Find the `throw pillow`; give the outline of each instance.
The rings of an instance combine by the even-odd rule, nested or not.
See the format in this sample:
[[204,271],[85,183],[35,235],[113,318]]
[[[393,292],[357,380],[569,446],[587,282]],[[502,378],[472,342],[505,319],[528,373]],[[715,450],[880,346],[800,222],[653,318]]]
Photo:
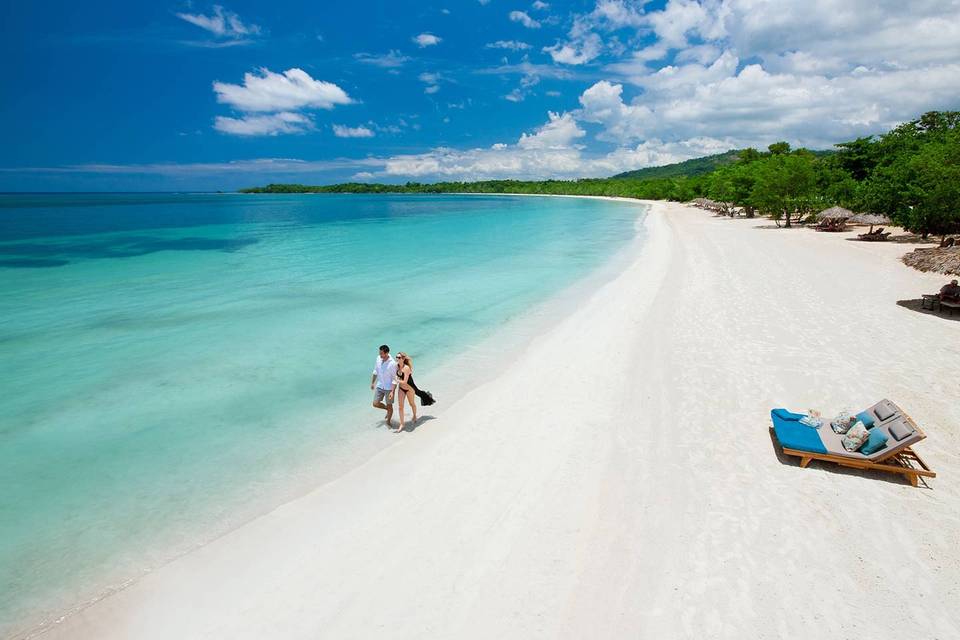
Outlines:
[[869,429],[874,426],[875,421],[872,415],[869,411],[864,411],[857,414],[856,419],[862,422]]
[[842,444],[845,449],[850,452],[854,452],[858,450],[868,438],[869,434],[867,429],[861,422],[857,422],[842,438]]
[[913,434],[914,433],[914,429],[901,420],[896,420],[888,426],[888,430],[895,440],[901,441]]
[[895,415],[895,411],[889,405],[886,401],[878,405],[874,410],[875,413],[880,420],[884,421]]
[[868,430],[869,435],[866,441],[862,446],[860,450],[861,453],[868,456],[873,454],[885,448],[889,437],[879,428],[875,428]]
[[831,422],[831,427],[834,432],[841,435],[847,433],[856,421],[856,419],[843,412]]

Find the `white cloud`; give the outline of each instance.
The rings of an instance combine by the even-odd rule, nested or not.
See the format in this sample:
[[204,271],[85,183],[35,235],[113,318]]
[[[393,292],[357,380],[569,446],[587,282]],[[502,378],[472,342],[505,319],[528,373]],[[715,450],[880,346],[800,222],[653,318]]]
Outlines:
[[644,105],[631,106],[624,104],[621,97],[622,85],[615,85],[601,80],[583,92],[579,100],[582,108],[578,114],[579,118],[585,121],[602,124],[605,128],[598,138],[623,144],[635,140],[644,138],[656,131],[656,122],[653,112]]
[[353,57],[359,62],[385,68],[396,68],[401,66],[413,59],[396,50],[392,50],[385,54],[356,53]]
[[212,15],[181,13],[175,13],[176,16],[192,24],[208,31],[217,37],[234,38],[240,38],[259,34],[261,30],[259,26],[252,24],[244,24],[236,13],[226,10],[222,6],[214,5]]
[[531,48],[531,45],[521,41],[511,40],[500,40],[486,44],[486,48],[499,49],[505,49],[514,51],[527,50]]
[[313,126],[313,122],[309,117],[302,114],[287,112],[265,115],[247,115],[237,118],[219,116],[215,118],[214,128],[224,133],[243,136],[258,136],[299,133],[311,130]]
[[475,73],[487,75],[506,75],[510,74],[527,75],[536,75],[549,78],[568,80],[574,79],[576,76],[566,69],[547,64],[535,64],[525,60],[517,64],[504,64],[494,67],[478,69]]
[[[589,18],[598,23],[602,28],[613,30],[628,27],[640,27],[644,25],[644,19],[640,9],[635,2],[626,2],[622,0],[599,0]],[[670,1],[676,4],[676,0]]]
[[351,104],[353,100],[337,85],[329,82],[313,79],[310,75],[298,68],[288,69],[281,74],[262,68],[259,74],[245,73],[242,85],[214,81],[213,88],[217,95],[218,102],[227,104],[239,110],[248,112],[287,111],[309,108],[331,109],[337,105]]
[[531,134],[523,133],[518,141],[517,146],[524,149],[559,149],[571,147],[573,141],[587,134],[579,127],[571,114],[565,113],[561,115],[554,112],[548,112],[549,121]]
[[508,15],[510,20],[521,24],[528,29],[535,29],[540,28],[541,24],[540,22],[530,17],[525,11],[513,10]]
[[[497,143],[488,148],[461,150],[438,148],[425,153],[394,156],[383,160],[383,170],[372,175],[376,176],[472,180],[506,178],[528,179],[602,177],[647,166],[658,166],[731,149],[730,141],[705,138],[697,138],[667,143],[654,139],[632,147],[623,147],[609,153],[589,155],[577,146],[570,146],[572,128],[566,116],[553,116],[560,120],[557,129],[571,129],[557,141],[566,140],[566,144],[553,145]],[[522,137],[522,141],[537,137],[540,133]]]
[[[820,149],[857,136],[879,133],[930,109],[954,109],[960,106],[960,3],[925,0],[914,3],[850,1],[841,5],[825,0],[783,0],[774,4],[744,0],[669,0],[662,10],[638,13],[625,3],[598,2],[595,11],[576,19],[568,50],[559,43],[548,50],[557,62],[576,63],[587,57],[575,49],[589,37],[617,24],[653,36],[623,59],[605,66],[611,80],[594,84],[580,97],[581,107],[574,117],[602,125],[598,139],[625,145],[656,138],[667,142],[707,137],[732,142],[735,146],[764,145],[779,139]],[[629,84],[636,88],[632,101],[623,97]]]
[[[628,28],[640,28],[644,23],[644,18],[639,9],[622,0],[599,0],[592,11],[586,14],[575,15],[566,41],[559,41],[551,46],[543,48],[543,52],[548,53],[555,63],[574,65],[580,65],[588,63],[599,57],[604,49],[604,42],[598,32],[605,32]],[[610,50],[615,51],[622,49],[622,45],[617,38],[611,38],[607,45]]]
[[332,128],[335,136],[342,138],[370,138],[375,136],[374,131],[367,127],[363,126],[351,127],[337,124],[333,124]]
[[514,89],[504,97],[507,100],[513,102],[522,102],[531,92],[534,87],[539,84],[540,80],[539,76],[531,74],[521,78],[520,85]]
[[412,38],[412,41],[422,48],[439,44],[443,40],[440,37],[430,33],[422,33]]
[[592,61],[600,55],[602,48],[602,39],[595,33],[589,33],[575,41],[564,43],[559,42],[549,47],[544,47],[542,51],[549,54],[554,62],[573,65],[580,65]]
[[428,86],[424,88],[424,93],[429,94],[435,94],[440,90],[439,83],[443,78],[439,73],[424,72],[418,75],[419,80]]
[[549,3],[544,2],[541,0],[535,0],[531,5],[533,9],[538,10],[544,10],[550,7]]

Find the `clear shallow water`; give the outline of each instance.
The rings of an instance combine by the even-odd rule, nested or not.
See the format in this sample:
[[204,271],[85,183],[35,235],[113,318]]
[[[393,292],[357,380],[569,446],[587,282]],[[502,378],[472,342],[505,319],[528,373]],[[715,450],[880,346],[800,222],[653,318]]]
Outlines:
[[43,611],[63,610],[257,512],[295,478],[321,478],[351,443],[387,440],[390,434],[373,428],[377,413],[369,407],[368,380],[379,342],[411,352],[425,384],[432,368],[594,269],[633,239],[638,206],[597,200],[495,196],[441,196],[67,194],[0,196],[0,634]]

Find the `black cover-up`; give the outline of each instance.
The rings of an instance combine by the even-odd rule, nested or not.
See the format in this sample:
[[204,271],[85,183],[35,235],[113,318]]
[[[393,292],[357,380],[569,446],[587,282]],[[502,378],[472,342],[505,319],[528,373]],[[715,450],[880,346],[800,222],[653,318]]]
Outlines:
[[414,391],[416,396],[420,398],[421,406],[429,406],[435,403],[436,401],[431,393],[427,391],[419,389],[415,383],[412,375],[409,375],[408,383]]

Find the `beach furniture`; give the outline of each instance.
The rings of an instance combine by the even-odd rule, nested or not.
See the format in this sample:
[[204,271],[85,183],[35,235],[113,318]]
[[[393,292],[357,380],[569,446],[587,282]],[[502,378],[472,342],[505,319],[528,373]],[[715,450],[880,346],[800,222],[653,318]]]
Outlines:
[[846,221],[853,216],[852,212],[841,207],[835,206],[822,211],[815,216],[819,222],[815,229],[819,231],[837,232],[846,230]]
[[891,234],[891,232],[884,232],[884,227],[880,227],[875,230],[870,232],[858,235],[858,239],[865,241],[886,241]]
[[900,474],[906,477],[912,486],[918,486],[919,478],[937,476],[911,447],[926,437],[911,417],[892,401],[884,399],[856,416],[865,424],[871,420],[870,430],[877,429],[886,437],[886,441],[880,449],[868,455],[845,449],[842,444],[843,435],[835,433],[827,422],[818,430],[799,423],[804,414],[794,414],[782,409],[774,409],[771,413],[775,435],[784,454],[800,458],[800,467],[805,468],[815,459],[852,468],[874,470]]
[[955,310],[960,310],[960,300],[945,299],[939,296],[939,304],[941,309],[947,308],[951,317]]

